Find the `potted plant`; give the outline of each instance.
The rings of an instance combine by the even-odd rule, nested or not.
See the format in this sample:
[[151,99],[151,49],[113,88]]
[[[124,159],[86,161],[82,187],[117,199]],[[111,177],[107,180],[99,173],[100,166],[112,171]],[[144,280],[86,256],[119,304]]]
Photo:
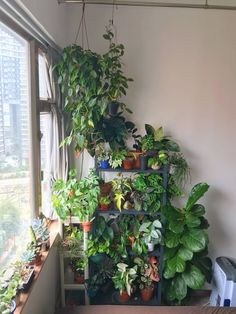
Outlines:
[[101,169],[105,169],[109,168],[110,165],[109,164],[110,152],[107,151],[104,146],[104,143],[102,143],[97,146],[96,151],[97,162],[98,162]]
[[122,165],[125,170],[129,170],[133,169],[134,165],[135,158],[133,157],[135,156],[128,155],[128,157],[127,155],[123,161]]
[[73,226],[69,225],[71,226],[66,227],[64,231],[63,239],[59,242],[59,250],[63,252],[69,253],[72,256],[76,256],[81,255],[81,253],[83,250],[83,232],[77,227]]
[[58,216],[59,216],[62,221],[64,221],[69,218],[69,219],[71,223],[71,218],[76,215],[77,203],[77,196],[75,192],[79,189],[79,183],[76,177],[77,173],[75,169],[71,169],[69,172],[69,177],[67,181],[63,181],[62,179],[57,179],[53,185],[53,193],[52,198],[53,206]]
[[40,248],[35,246],[31,244],[30,243],[27,247],[27,250],[22,254],[21,261],[27,265],[29,266],[33,265],[38,266],[40,265],[42,261],[41,260]]
[[101,196],[100,199],[100,210],[104,211],[109,210],[111,202],[110,197],[108,196]]
[[140,225],[139,231],[142,235],[142,239],[145,244],[147,245],[149,253],[150,251],[151,253],[154,249],[154,246],[157,244],[162,243],[162,234],[161,230],[162,226],[161,222],[157,219],[153,221],[144,221],[141,226]]
[[143,257],[144,258],[135,257],[134,259],[134,263],[138,264],[139,280],[138,278],[139,283],[139,287],[141,295],[142,300],[146,302],[152,299],[154,291],[154,283],[160,281],[160,277],[159,273],[158,264],[156,259],[152,257],[152,259],[147,258]]
[[124,161],[127,154],[127,150],[125,149],[123,149],[119,151],[113,151],[111,154],[110,159],[109,157],[109,162],[110,166],[114,169],[121,167],[123,162]]
[[115,288],[119,290],[120,294],[120,301],[122,302],[126,302],[129,300],[134,288],[134,282],[137,277],[137,265],[130,267],[127,264],[123,263],[118,263],[117,265],[117,269],[113,277],[112,278]]
[[86,256],[78,258],[76,258],[72,260],[72,269],[74,272],[74,281],[78,284],[84,284],[85,281],[84,276],[84,271],[86,266],[88,262]]
[[130,193],[132,192],[131,181],[129,178],[123,177],[118,177],[114,179],[113,178],[112,182],[114,197],[115,202],[118,209],[119,210],[121,211],[122,205],[123,205],[125,201],[125,197]]
[[105,80],[108,85],[107,93],[108,97],[108,111],[111,116],[116,116],[119,108],[126,111],[131,112],[126,106],[125,104],[119,101],[122,95],[126,95],[126,91],[128,88],[128,82],[133,81],[131,78],[127,78],[124,73],[122,69],[123,65],[120,58],[124,55],[124,46],[121,44],[115,44],[113,40],[114,39],[114,35],[111,29],[107,28],[106,33],[102,36],[109,41],[109,51],[103,55],[102,64],[103,69],[105,74]]
[[37,218],[33,220],[32,227],[36,237],[37,241],[41,248],[41,251],[46,251],[49,247],[49,235],[48,224],[45,218],[43,219]]

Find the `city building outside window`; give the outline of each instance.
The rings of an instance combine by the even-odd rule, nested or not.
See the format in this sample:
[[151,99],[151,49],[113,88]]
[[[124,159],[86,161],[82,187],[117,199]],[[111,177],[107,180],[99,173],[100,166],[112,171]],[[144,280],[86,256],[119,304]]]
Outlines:
[[31,174],[31,135],[30,124],[29,59],[29,43],[23,38],[0,22],[0,270],[12,261],[19,259],[27,244],[28,232],[32,217],[32,201],[31,197],[32,193]]

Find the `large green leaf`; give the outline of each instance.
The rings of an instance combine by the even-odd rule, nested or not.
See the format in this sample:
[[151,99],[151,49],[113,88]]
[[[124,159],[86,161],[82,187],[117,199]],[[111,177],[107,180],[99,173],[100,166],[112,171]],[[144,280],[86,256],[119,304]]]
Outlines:
[[166,262],[167,266],[167,268],[168,268],[176,272],[181,273],[185,270],[186,264],[184,260],[177,255],[174,256],[174,257]]
[[206,246],[208,242],[208,238],[207,235],[204,230],[196,229],[191,229],[183,235],[181,239],[181,243],[188,249],[194,252],[198,252],[204,249]]
[[180,235],[178,234],[173,233],[173,232],[168,230],[165,235],[165,242],[167,247],[169,248],[173,248],[179,245],[180,241]]
[[209,188],[209,185],[206,183],[197,183],[192,189],[190,195],[186,204],[185,208],[187,211],[191,209],[194,204],[202,197]]
[[206,278],[207,282],[209,282],[210,284],[212,277],[212,262],[210,258],[208,257],[196,257],[193,262],[195,266],[197,266],[199,268]]
[[177,275],[172,281],[171,286],[171,292],[175,295],[175,299],[179,300],[180,301],[184,299],[186,297],[187,293],[187,286],[184,280],[181,275]]
[[191,265],[191,267],[182,274],[182,276],[187,286],[194,290],[202,288],[205,282],[205,277],[200,270],[200,269],[193,265]]
[[185,219],[186,223],[189,228],[193,228],[197,227],[201,224],[201,220],[197,217],[191,214],[192,213],[187,213]]
[[170,205],[167,205],[162,208],[162,212],[166,219],[170,222],[170,221],[174,221],[179,218],[180,213],[175,209],[176,208]]
[[145,130],[148,136],[149,135],[153,135],[154,137],[155,131],[155,130],[151,125],[147,124],[145,124]]
[[164,254],[164,261],[165,261],[172,258],[177,252],[178,249],[176,248],[171,248],[165,247]]
[[190,250],[184,247],[181,247],[178,251],[178,253],[177,253],[180,258],[185,261],[189,261],[192,260],[193,256],[193,252]]
[[178,220],[174,221],[170,221],[169,226],[169,228],[172,232],[177,233],[182,233],[184,229],[184,224],[183,220]]
[[165,279],[170,279],[174,277],[176,273],[175,270],[171,269],[170,267],[166,266],[164,269],[163,275]]

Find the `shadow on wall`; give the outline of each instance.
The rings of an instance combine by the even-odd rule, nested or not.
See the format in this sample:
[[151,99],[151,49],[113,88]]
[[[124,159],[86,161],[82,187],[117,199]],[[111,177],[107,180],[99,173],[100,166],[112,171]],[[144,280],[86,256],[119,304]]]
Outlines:
[[227,225],[222,223],[222,216],[220,216],[219,207],[224,211],[224,216],[226,220],[228,216],[223,204],[227,204],[228,198],[222,191],[211,186],[207,194],[207,204],[211,204],[206,209],[207,218],[211,223],[209,229],[209,255],[215,258],[220,255],[225,255],[219,252],[219,247],[225,247],[225,251],[227,251],[227,244],[230,240],[228,234],[230,232],[223,227]]

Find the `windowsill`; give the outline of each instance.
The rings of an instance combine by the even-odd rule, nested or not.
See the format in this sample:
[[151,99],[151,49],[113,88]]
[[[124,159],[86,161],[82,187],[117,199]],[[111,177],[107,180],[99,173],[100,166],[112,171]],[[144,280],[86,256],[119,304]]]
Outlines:
[[34,285],[37,280],[44,266],[46,260],[50,251],[50,249],[54,243],[59,233],[59,225],[58,221],[52,221],[49,227],[50,233],[50,247],[48,251],[42,253],[42,262],[39,266],[35,266],[35,275],[33,281],[30,286],[29,290],[26,292],[24,292],[20,293],[19,302],[15,311],[14,310],[14,314],[18,314],[22,313],[23,310],[34,287]]

